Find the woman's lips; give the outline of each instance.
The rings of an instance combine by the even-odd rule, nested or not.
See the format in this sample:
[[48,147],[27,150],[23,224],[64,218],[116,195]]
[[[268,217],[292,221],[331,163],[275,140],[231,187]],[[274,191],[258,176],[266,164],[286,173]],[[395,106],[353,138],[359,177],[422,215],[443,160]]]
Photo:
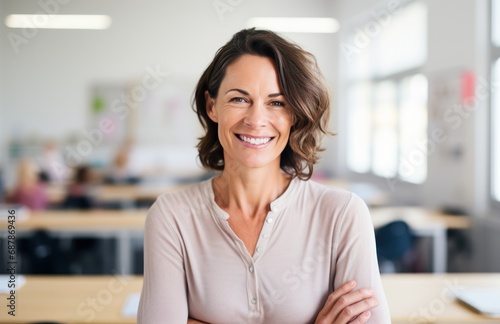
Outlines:
[[259,137],[246,135],[238,134],[236,134],[236,136],[239,140],[245,144],[247,144],[255,147],[259,147],[264,146],[270,142],[274,137],[270,137],[260,136]]

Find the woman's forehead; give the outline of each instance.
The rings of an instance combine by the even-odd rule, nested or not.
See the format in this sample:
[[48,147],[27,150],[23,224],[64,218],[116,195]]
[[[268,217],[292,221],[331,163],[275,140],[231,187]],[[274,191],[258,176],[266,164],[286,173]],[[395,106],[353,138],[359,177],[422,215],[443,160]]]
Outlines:
[[273,93],[279,93],[280,91],[278,76],[274,63],[270,58],[253,55],[244,55],[228,66],[220,87],[226,89],[235,87],[249,92],[256,89],[269,91]]

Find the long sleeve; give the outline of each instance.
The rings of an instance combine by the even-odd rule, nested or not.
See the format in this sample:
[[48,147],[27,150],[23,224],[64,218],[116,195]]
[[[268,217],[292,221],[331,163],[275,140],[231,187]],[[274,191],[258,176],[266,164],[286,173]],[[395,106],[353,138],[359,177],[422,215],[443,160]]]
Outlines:
[[339,222],[336,227],[336,259],[334,285],[335,290],[341,285],[349,280],[355,280],[357,283],[357,288],[372,288],[380,302],[378,306],[371,311],[372,315],[368,323],[381,324],[391,323],[389,310],[382,285],[377,261],[374,231],[369,211],[365,203],[357,196],[353,194],[345,210],[343,217],[338,220]]
[[137,320],[139,324],[174,323],[186,323],[188,318],[188,306],[186,292],[186,282],[183,261],[183,252],[180,238],[174,232],[167,216],[158,201],[149,210],[146,220],[144,238],[144,279]]

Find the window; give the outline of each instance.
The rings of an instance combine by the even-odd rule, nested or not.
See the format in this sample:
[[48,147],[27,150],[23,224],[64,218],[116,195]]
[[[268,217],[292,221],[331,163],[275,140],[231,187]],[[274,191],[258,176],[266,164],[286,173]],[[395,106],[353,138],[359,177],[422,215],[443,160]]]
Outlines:
[[425,150],[427,137],[427,78],[418,71],[426,61],[427,49],[427,14],[426,5],[420,1],[414,1],[401,8],[394,14],[387,8],[374,12],[385,12],[383,19],[372,15],[371,19],[351,29],[341,44],[341,50],[347,62],[342,62],[346,78],[347,136],[347,165],[350,170],[359,173],[368,173],[387,178],[397,178],[407,182],[420,183],[425,181],[427,174],[427,154]]
[[[492,89],[491,112],[491,171],[491,190],[493,199],[500,202],[500,93],[498,93],[497,89]],[[492,0],[492,14],[491,18],[492,32],[492,74],[492,85],[497,85],[500,81],[500,0]]]

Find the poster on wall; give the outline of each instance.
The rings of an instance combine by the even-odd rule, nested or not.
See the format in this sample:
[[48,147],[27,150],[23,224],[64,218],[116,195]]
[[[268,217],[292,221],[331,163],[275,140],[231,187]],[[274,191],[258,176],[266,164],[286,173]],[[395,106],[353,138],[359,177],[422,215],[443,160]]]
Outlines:
[[118,84],[98,84],[91,87],[89,110],[89,129],[93,131],[93,139],[109,145],[119,145],[125,141],[130,131],[130,125],[133,124],[133,115],[129,113],[130,108],[127,99],[127,86]]

